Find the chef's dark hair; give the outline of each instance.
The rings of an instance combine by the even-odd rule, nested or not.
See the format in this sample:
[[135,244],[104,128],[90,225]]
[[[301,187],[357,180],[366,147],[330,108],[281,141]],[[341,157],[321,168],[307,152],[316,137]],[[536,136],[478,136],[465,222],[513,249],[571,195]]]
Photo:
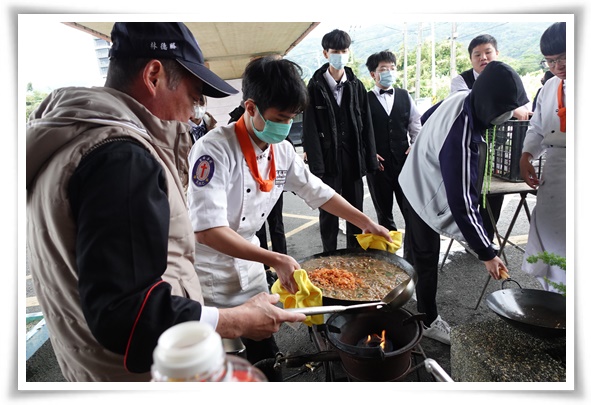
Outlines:
[[540,50],[543,55],[558,55],[566,52],[566,22],[557,22],[548,27],[542,35],[540,41]]
[[484,34],[476,37],[472,39],[468,47],[469,55],[471,58],[473,49],[479,45],[488,44],[490,43],[495,49],[496,50],[498,50],[497,46],[497,42],[495,38],[492,36],[488,34]]
[[262,115],[267,108],[276,108],[281,111],[290,111],[294,113],[302,112],[307,107],[309,98],[307,88],[302,78],[302,70],[299,65],[289,60],[271,56],[266,56],[251,61],[244,70],[242,84],[243,100],[253,99]]
[[391,52],[386,50],[386,51],[377,52],[369,56],[366,62],[366,66],[370,72],[374,72],[377,68],[380,62],[388,62],[396,64],[396,56]]
[[351,44],[351,39],[348,33],[344,31],[338,29],[334,29],[334,30],[324,35],[322,39],[321,44],[324,50],[328,51],[329,49],[338,50],[344,50],[349,48]]

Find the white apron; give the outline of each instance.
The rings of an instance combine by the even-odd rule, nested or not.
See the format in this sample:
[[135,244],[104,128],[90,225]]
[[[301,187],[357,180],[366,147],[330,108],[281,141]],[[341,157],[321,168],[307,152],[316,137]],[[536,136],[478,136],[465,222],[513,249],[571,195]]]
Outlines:
[[526,261],[528,257],[544,251],[566,257],[566,148],[558,147],[549,147],[546,152],[546,158],[540,183],[537,193],[536,205],[532,212],[529,234],[522,267],[523,271],[537,277],[544,289],[551,291],[557,291],[544,280],[544,276],[557,283],[562,283],[566,285],[566,272],[558,267],[545,264],[540,260],[532,264]]

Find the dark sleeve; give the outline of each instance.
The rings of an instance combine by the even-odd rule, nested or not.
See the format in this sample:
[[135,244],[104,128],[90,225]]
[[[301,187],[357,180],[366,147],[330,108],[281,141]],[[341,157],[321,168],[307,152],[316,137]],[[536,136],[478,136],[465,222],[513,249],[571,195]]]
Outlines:
[[458,119],[453,125],[440,151],[439,160],[449,206],[454,219],[469,246],[477,253],[480,260],[484,261],[491,260],[496,254],[492,248],[491,243],[484,228],[481,215],[478,208],[480,192],[477,188],[478,180],[478,163],[479,157],[478,144],[472,139],[473,133],[464,123],[463,119]]
[[323,152],[323,144],[327,145],[331,144],[331,133],[324,134],[318,124],[322,120],[326,120],[325,127],[329,128],[330,124],[329,109],[327,105],[325,105],[324,100],[316,100],[317,93],[318,93],[314,82],[311,79],[308,85],[309,101],[308,105],[303,114],[303,120],[302,145],[305,153],[306,153],[310,171],[317,176],[322,177],[325,171]]
[[541,88],[539,88],[536,93],[536,94],[532,103],[532,112],[536,111],[535,110],[537,101]]
[[70,180],[69,195],[72,210],[77,227],[76,256],[81,306],[90,329],[98,342],[113,352],[125,355],[125,365],[130,372],[149,372],[153,352],[160,334],[173,325],[184,321],[200,319],[201,306],[198,302],[171,294],[171,286],[160,278],[167,266],[169,222],[169,207],[164,170],[143,146],[131,141],[115,141],[98,148],[83,159]]
[[376,145],[373,126],[373,122],[369,102],[368,93],[361,81],[358,79],[358,93],[360,106],[360,110],[363,126],[362,140],[365,152],[366,166],[368,173],[375,173],[379,168],[377,157]]

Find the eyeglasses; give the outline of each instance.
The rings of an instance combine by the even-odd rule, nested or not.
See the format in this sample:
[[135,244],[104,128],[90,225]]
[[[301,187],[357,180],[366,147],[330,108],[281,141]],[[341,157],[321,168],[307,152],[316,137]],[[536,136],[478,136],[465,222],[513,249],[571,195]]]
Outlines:
[[543,59],[540,63],[541,66],[546,69],[550,67],[555,67],[557,63],[563,66],[566,64],[566,54],[562,56],[557,58],[552,60],[553,59]]

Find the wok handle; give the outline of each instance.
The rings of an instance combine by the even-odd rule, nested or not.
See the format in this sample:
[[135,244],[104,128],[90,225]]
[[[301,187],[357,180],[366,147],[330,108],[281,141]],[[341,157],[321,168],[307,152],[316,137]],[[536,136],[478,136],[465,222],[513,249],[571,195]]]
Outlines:
[[424,322],[426,318],[426,314],[424,313],[420,313],[411,316],[407,318],[402,321],[402,325],[406,325],[409,324],[413,322]]
[[286,309],[286,311],[298,313],[302,313],[308,316],[330,313],[334,313],[344,311],[350,309],[381,306],[386,304],[380,301],[376,302],[357,304],[346,306],[341,305],[325,306],[312,307],[296,308],[292,308]]
[[501,285],[501,289],[505,289],[505,283],[509,282],[513,282],[518,285],[520,289],[522,289],[521,285],[516,281],[510,278],[503,280]]

